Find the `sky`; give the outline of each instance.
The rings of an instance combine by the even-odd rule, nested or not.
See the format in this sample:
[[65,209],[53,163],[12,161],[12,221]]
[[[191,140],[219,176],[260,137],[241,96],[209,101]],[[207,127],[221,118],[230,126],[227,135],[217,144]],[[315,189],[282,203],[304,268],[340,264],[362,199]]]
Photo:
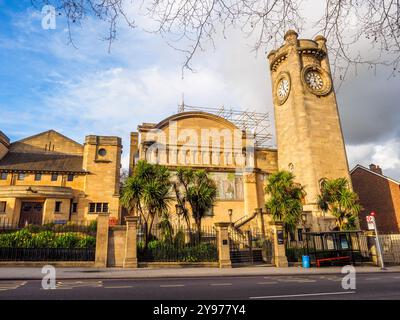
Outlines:
[[[107,26],[89,17],[78,27],[73,29],[74,46],[68,42],[68,31],[62,17],[57,18],[55,30],[44,30],[41,25],[42,15],[40,9],[32,7],[30,0],[12,1],[0,0],[0,105],[0,129],[14,141],[50,129],[54,129],[82,143],[86,134],[122,136],[124,148],[123,167],[127,166],[129,154],[129,133],[136,130],[141,122],[157,122],[176,112],[184,94],[185,104],[206,107],[227,107],[235,109],[268,112],[273,121],[273,111],[268,64],[264,52],[255,53],[251,49],[252,42],[237,31],[230,32],[227,39],[217,36],[215,46],[195,55],[192,65],[196,72],[186,71],[182,79],[181,67],[185,56],[168,46],[160,36],[147,32],[141,27],[132,29],[123,24],[119,26],[117,39],[109,51],[107,42],[103,40]],[[366,69],[351,70],[347,79],[336,93],[350,168],[358,164],[368,166],[371,162],[380,165],[385,175],[400,180],[400,77],[388,79],[388,71],[382,67],[373,72]],[[149,23],[144,17],[138,17],[138,21],[142,27]],[[299,36],[306,38],[315,35],[310,32],[304,32]],[[275,133],[272,125],[271,132]]]

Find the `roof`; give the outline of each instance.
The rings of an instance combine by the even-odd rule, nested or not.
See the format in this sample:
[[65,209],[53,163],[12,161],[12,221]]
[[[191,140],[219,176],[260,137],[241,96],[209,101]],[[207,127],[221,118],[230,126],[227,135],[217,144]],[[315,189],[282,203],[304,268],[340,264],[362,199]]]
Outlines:
[[400,182],[393,179],[382,174],[380,174],[369,169],[363,166],[358,164],[350,171],[350,175],[351,174],[358,169],[360,169],[368,172],[369,173],[376,175],[382,178],[390,181],[399,185],[400,185]]
[[52,133],[62,137],[67,140],[77,145],[81,146],[83,145],[70,138],[58,132],[53,129],[49,129],[51,130],[44,131],[40,133],[27,137],[24,138],[13,142],[13,144],[16,143],[18,143],[33,139],[34,138],[47,134]]
[[171,121],[176,121],[187,118],[193,118],[197,117],[204,118],[216,121],[225,125],[232,128],[239,129],[235,124],[228,120],[224,118],[214,114],[206,112],[200,111],[188,111],[186,112],[182,112],[174,114],[173,115],[166,118],[154,126],[155,128],[160,129],[165,126],[169,125],[170,120]]
[[82,169],[83,158],[82,156],[51,153],[32,153],[12,152],[8,152],[4,158],[0,160],[0,170],[7,171],[39,171],[62,172],[87,172]]
[[0,142],[2,139],[5,143],[9,144],[10,143],[10,139],[0,130],[0,137],[1,139]]

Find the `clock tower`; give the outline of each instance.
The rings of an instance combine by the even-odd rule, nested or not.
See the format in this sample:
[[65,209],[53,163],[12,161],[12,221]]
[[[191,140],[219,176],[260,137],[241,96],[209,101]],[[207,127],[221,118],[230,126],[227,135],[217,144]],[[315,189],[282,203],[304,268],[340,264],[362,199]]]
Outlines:
[[350,184],[350,179],[346,154],[339,116],[335,93],[333,87],[325,37],[317,36],[314,40],[300,39],[295,31],[289,30],[285,36],[285,44],[278,49],[270,52],[268,56],[271,73],[278,152],[278,169],[292,171],[297,181],[304,186],[307,194],[304,205],[304,210],[307,214],[307,222],[313,231],[327,231],[334,220],[329,214],[323,215],[316,203],[317,197],[320,192],[320,185],[322,180],[342,177],[347,178]]

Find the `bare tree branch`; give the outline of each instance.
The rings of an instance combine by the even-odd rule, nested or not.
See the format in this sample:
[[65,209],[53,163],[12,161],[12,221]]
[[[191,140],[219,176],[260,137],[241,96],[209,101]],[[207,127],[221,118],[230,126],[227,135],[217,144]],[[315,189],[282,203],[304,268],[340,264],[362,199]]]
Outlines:
[[[214,46],[214,40],[220,32],[225,38],[228,30],[239,29],[254,42],[254,50],[270,50],[282,44],[284,34],[289,28],[301,32],[309,18],[301,6],[302,0],[137,0],[141,4],[135,13],[147,15],[157,25],[151,32],[161,35],[170,46],[184,54],[185,58],[181,69],[193,70],[192,62],[197,52],[205,50],[208,45]],[[390,66],[392,70],[390,77],[399,73],[400,55],[400,0],[325,0],[325,10],[315,22],[314,27],[328,39],[333,72],[339,80],[344,80],[350,69],[362,65],[367,65],[371,68],[375,68],[379,65]],[[134,1],[120,0],[30,0],[37,5],[51,4],[65,15],[69,28],[69,40],[73,44],[70,26],[81,22],[86,16],[93,16],[109,24],[108,34],[105,38],[109,43],[109,48],[116,38],[118,24],[121,17],[131,28],[136,27],[135,21],[128,18],[127,11],[133,8]]]

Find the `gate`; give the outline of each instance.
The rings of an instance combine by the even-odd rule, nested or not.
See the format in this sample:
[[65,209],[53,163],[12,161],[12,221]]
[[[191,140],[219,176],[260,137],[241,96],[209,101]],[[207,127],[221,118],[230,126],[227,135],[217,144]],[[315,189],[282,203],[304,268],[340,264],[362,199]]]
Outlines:
[[238,263],[245,264],[249,264],[272,263],[273,254],[272,249],[272,241],[265,238],[260,230],[254,228],[244,231],[241,230],[232,226],[229,229],[230,257],[233,264]]

